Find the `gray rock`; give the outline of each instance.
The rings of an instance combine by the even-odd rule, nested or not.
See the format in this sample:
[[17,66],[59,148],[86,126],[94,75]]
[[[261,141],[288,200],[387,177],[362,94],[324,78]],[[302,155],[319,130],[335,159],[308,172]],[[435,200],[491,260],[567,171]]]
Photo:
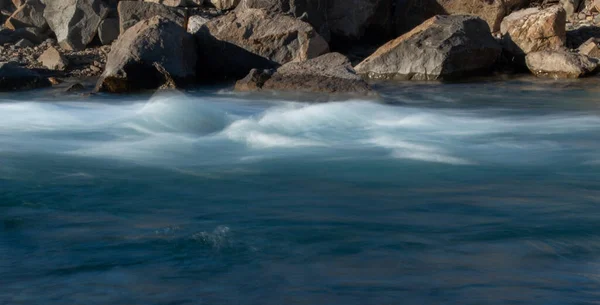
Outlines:
[[344,55],[337,53],[329,53],[319,57],[302,62],[294,62],[286,64],[277,69],[274,73],[270,71],[261,71],[253,69],[247,77],[237,82],[235,88],[239,91],[258,91],[262,90],[275,91],[291,91],[312,92],[332,94],[354,94],[365,95],[372,94],[371,88],[361,77],[356,74],[349,61]]
[[23,68],[12,62],[0,62],[0,91],[7,92],[5,91],[25,90],[51,86],[51,83],[45,78],[33,71]]
[[394,79],[423,80],[454,79],[466,76],[480,74],[487,72],[497,60],[501,50],[500,46],[491,35],[488,24],[484,20],[473,16],[456,15],[452,16],[437,16],[430,19],[411,31],[389,42],[381,47],[374,53],[355,67],[356,71],[366,77],[376,79]]
[[44,15],[50,27],[56,35],[58,42],[63,49],[70,50],[82,50],[92,41],[96,34],[100,22],[105,18],[108,13],[108,7],[100,0],[45,0],[46,4]]
[[156,3],[167,6],[174,7],[197,7],[201,6],[205,2],[202,0],[143,0],[146,2]]
[[578,78],[590,75],[598,72],[599,64],[598,59],[587,57],[589,56],[563,50],[557,51],[542,51],[529,53],[526,57],[526,62],[527,66],[532,73],[539,77],[564,78]]
[[160,88],[172,88],[184,85],[195,79],[197,54],[194,38],[181,27],[169,19],[160,16],[156,16],[138,23],[119,36],[118,40],[113,43],[105,68],[96,87],[97,91],[117,93]]
[[14,30],[19,28],[34,27],[44,30],[48,29],[48,24],[44,18],[43,14],[45,7],[43,3],[38,0],[29,0],[17,8],[17,10],[6,20],[5,24],[6,28],[12,29]]
[[135,1],[121,1],[118,5],[118,11],[120,22],[120,33],[124,33],[128,29],[142,20],[149,19],[155,16],[160,16],[170,20],[182,27],[186,26],[187,12],[184,8],[170,7],[155,3]]
[[99,26],[98,31],[98,36],[100,40],[103,45],[109,45],[118,38],[120,32],[119,23],[119,19],[115,18],[107,18],[102,21]]
[[69,63],[67,59],[54,47],[49,47],[46,51],[42,53],[38,59],[44,66],[50,70],[55,70],[64,71],[67,67]]

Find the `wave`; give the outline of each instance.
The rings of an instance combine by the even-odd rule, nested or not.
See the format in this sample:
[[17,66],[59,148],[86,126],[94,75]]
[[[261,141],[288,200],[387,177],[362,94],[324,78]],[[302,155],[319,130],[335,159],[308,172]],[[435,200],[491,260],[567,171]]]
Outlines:
[[385,104],[359,100],[314,104],[280,101],[245,100],[235,96],[192,96],[181,93],[161,93],[148,100],[136,100],[118,104],[95,101],[82,103],[72,102],[10,102],[0,103],[0,152],[47,152],[79,156],[121,159],[148,164],[175,166],[233,163],[308,155],[323,159],[342,156],[351,160],[368,157],[469,166],[492,164],[543,164],[565,160],[581,163],[597,163],[598,157],[594,154],[599,144],[594,140],[600,129],[600,119],[597,115],[580,113],[526,113],[508,114],[500,109],[437,109]]

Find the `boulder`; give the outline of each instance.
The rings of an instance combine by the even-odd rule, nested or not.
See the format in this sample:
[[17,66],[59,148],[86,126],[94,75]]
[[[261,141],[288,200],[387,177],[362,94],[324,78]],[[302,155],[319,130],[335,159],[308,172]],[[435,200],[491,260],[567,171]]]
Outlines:
[[58,70],[63,71],[67,68],[68,64],[68,60],[54,47],[50,47],[42,53],[38,59],[44,66],[50,70]]
[[45,78],[33,71],[23,68],[12,62],[0,62],[0,91],[4,92],[8,91],[32,89],[51,86],[51,83]]
[[480,74],[489,70],[496,61],[501,51],[501,47],[491,35],[488,24],[478,17],[462,15],[452,16],[434,16],[413,30],[389,42],[381,47],[374,53],[355,67],[357,72],[366,77],[376,79],[435,80],[442,79],[454,79],[459,77]]
[[501,31],[505,48],[512,54],[525,54],[545,50],[557,50],[565,47],[566,37],[566,14],[564,9],[560,6],[556,5],[542,10],[538,8],[531,8],[514,12],[505,18],[501,24]]
[[271,14],[264,10],[258,9],[235,10],[225,15],[207,22],[196,34],[198,45],[202,46],[199,58],[200,69],[204,74],[202,78],[216,80],[238,79],[244,76],[253,68],[266,69],[290,62],[308,60],[328,52],[328,43],[307,23],[292,17],[278,14]]
[[93,39],[96,35],[99,24],[105,18],[108,13],[108,9],[101,0],[45,0],[46,6],[44,12],[44,16],[53,32],[56,34],[57,40],[61,47],[66,50],[83,50]]
[[527,66],[532,73],[540,77],[563,78],[577,78],[589,75],[598,72],[599,64],[598,59],[591,58],[585,55],[580,54],[563,50],[557,51],[542,51],[529,53],[526,57],[526,62]]
[[105,18],[100,24],[98,30],[98,35],[100,42],[104,45],[110,45],[113,41],[117,39],[120,33],[119,23],[119,19],[115,18]]
[[160,16],[169,19],[180,26],[185,28],[187,16],[187,12],[184,8],[170,7],[155,3],[136,1],[121,1],[118,5],[118,12],[120,24],[120,33],[124,33],[128,29],[139,22],[143,20],[149,19],[155,16]]
[[600,60],[600,49],[598,46],[600,39],[592,38],[589,39],[589,40],[584,43],[578,48],[578,52],[581,54],[594,58],[599,58]]
[[425,0],[396,0],[394,20],[396,21],[396,31],[399,33],[405,33],[429,18],[436,15],[455,14],[465,14],[478,16],[487,22],[492,32],[496,32],[500,30],[500,25],[503,18],[515,10],[525,7],[529,4],[529,0]]
[[6,28],[14,30],[19,28],[34,27],[44,30],[48,29],[48,24],[45,19],[43,13],[46,6],[38,0],[29,0],[22,5],[6,20],[5,24]]
[[167,18],[156,16],[149,19],[139,22],[121,35],[113,44],[107,60],[105,70],[101,76],[96,87],[96,91],[118,93],[148,89],[165,88],[173,88],[184,85],[195,79],[195,73],[197,55],[195,42],[193,36],[187,33],[184,28]]
[[559,1],[560,5],[565,9],[567,19],[569,20],[573,19],[573,18],[577,12],[580,4],[580,0],[561,0]]
[[313,92],[333,94],[357,94],[364,95],[372,93],[372,91],[368,84],[359,76],[354,71],[349,61],[344,55],[337,53],[329,53],[319,57],[302,62],[293,62],[283,65],[274,72],[270,71],[260,71],[254,68],[248,76],[236,83],[235,89],[238,91],[258,91],[262,90],[277,91],[292,91]]
[[8,29],[0,30],[0,45],[7,43],[15,43],[23,39],[27,40],[37,45],[47,38],[45,34],[38,28],[20,28],[13,31]]
[[230,10],[236,8],[236,7],[240,2],[240,0],[209,0],[209,1],[213,6],[219,10]]

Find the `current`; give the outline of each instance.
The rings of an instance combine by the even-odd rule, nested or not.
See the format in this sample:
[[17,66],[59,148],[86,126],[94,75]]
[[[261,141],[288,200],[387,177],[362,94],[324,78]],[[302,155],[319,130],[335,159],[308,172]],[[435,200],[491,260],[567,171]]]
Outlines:
[[600,78],[577,81],[544,81],[522,78],[447,84],[433,83],[377,84],[380,97],[323,101],[324,97],[306,95],[240,94],[224,88],[127,96],[98,95],[84,98],[47,91],[0,94],[0,304],[172,305],[195,304],[346,304],[600,304],[600,293]]

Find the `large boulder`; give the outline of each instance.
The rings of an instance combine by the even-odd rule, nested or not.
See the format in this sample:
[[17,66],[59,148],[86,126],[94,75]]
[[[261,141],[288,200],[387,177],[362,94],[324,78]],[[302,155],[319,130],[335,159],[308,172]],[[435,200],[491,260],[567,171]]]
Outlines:
[[6,28],[14,30],[20,28],[34,27],[42,30],[46,30],[48,28],[48,24],[45,19],[43,13],[46,6],[38,0],[29,0],[23,4],[6,20],[5,24]]
[[199,70],[205,74],[204,78],[215,80],[238,79],[244,76],[253,68],[272,68],[289,62],[302,61],[317,57],[329,51],[328,43],[307,23],[292,17],[278,14],[272,14],[262,9],[247,9],[234,11],[205,23],[196,34],[201,53]]
[[98,28],[98,35],[100,42],[104,45],[110,45],[113,41],[117,39],[120,33],[119,20],[118,18],[105,18],[100,24]]
[[96,35],[99,24],[106,16],[109,10],[101,0],[45,0],[46,7],[44,11],[44,16],[50,27],[56,35],[58,42],[63,49],[70,50],[82,50],[91,42]]
[[160,16],[170,20],[182,27],[185,27],[187,18],[187,11],[183,8],[171,7],[155,3],[136,1],[121,1],[118,5],[118,12],[120,24],[120,33],[124,33],[128,29],[143,20],[149,19],[155,16]]
[[195,79],[195,72],[197,55],[195,42],[193,36],[187,33],[185,29],[167,18],[157,16],[140,22],[127,30],[113,44],[107,60],[105,69],[98,82],[96,89],[100,91],[117,93],[160,88],[173,88],[184,85]]
[[462,15],[452,16],[434,16],[413,30],[389,42],[381,47],[374,53],[355,67],[357,72],[369,78],[378,79],[399,79],[422,80],[454,79],[459,77],[478,74],[488,71],[496,61],[501,51],[501,47],[492,36],[487,23],[478,17]]
[[588,56],[564,50],[560,50],[558,51],[542,51],[529,53],[526,57],[526,63],[531,72],[537,76],[541,77],[562,78],[577,78],[590,75],[598,72],[599,64],[598,59],[588,57]]
[[566,14],[564,9],[560,6],[556,5],[545,9],[533,8],[517,11],[511,14],[504,19],[501,24],[501,31],[505,48],[511,53],[517,55],[546,50],[559,50],[565,46],[566,38]]
[[247,77],[237,82],[235,88],[239,91],[258,91],[262,90],[277,91],[298,91],[334,94],[346,93],[347,94],[358,94],[363,95],[372,93],[371,88],[361,77],[356,74],[349,61],[344,55],[337,53],[329,53],[304,62],[294,62],[283,65],[275,71],[261,71],[253,69]]
[[435,15],[456,14],[465,14],[478,16],[487,22],[492,32],[496,32],[500,30],[500,26],[502,19],[513,11],[527,6],[530,0],[423,0],[396,0],[394,20],[396,21],[396,31],[399,33],[404,33],[419,25],[425,20]]
[[23,68],[12,62],[0,62],[0,91],[4,92],[7,91],[21,90],[32,89],[51,86],[51,83],[45,78],[33,71]]

